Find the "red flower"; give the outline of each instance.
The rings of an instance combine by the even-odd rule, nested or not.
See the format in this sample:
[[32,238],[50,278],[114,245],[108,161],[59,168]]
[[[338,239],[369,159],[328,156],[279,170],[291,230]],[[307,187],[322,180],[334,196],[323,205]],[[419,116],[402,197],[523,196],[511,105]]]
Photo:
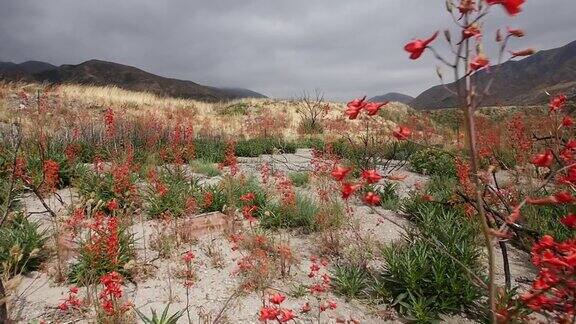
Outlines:
[[572,213],[571,213],[566,216],[560,219],[560,222],[570,229],[576,229],[576,214]]
[[409,128],[404,126],[400,126],[398,129],[393,132],[393,135],[396,139],[401,140],[405,140],[409,138],[412,132]]
[[355,99],[352,101],[347,103],[347,110],[346,108],[345,113],[352,121],[352,119],[356,119],[361,110],[366,107],[367,103],[365,102],[366,96],[362,97],[364,98]]
[[378,195],[373,192],[367,192],[364,198],[364,202],[369,205],[377,205],[380,203],[380,199],[379,195]]
[[470,63],[470,68],[472,71],[476,71],[484,68],[488,66],[490,62],[489,61],[484,55],[477,55]]
[[272,295],[269,299],[269,301],[273,303],[278,305],[282,303],[285,299],[286,297],[283,295],[279,293]]
[[251,192],[248,193],[240,196],[240,200],[244,202],[250,202],[255,199],[255,194]]
[[524,36],[525,34],[523,30],[519,29],[512,29],[508,27],[508,34],[512,36],[517,37],[519,38]]
[[566,95],[562,95],[557,95],[556,97],[552,98],[551,102],[549,104],[550,111],[556,111],[562,108],[565,104],[567,100],[567,99]]
[[552,165],[553,161],[553,156],[552,152],[549,148],[545,153],[541,153],[536,155],[532,158],[532,163],[538,167],[549,167]]
[[380,103],[368,102],[364,107],[367,112],[368,115],[371,116],[376,115],[380,109],[382,107],[388,103],[388,101]]
[[412,41],[405,45],[404,50],[410,53],[410,59],[414,60],[419,58],[423,53],[430,43],[434,41],[438,35],[438,31],[437,31],[429,38],[425,40],[417,39]]
[[535,53],[535,50],[531,48],[527,48],[529,49],[522,50],[520,51],[510,52],[512,56],[512,58],[518,57],[529,56]]
[[360,186],[359,184],[353,184],[355,185],[348,183],[344,183],[343,182],[341,191],[343,200],[344,199],[348,199]]
[[114,200],[109,201],[106,206],[108,210],[113,211],[118,209],[119,207],[119,205],[115,198]]
[[562,126],[566,127],[570,127],[574,125],[574,120],[569,116],[565,116],[562,121]]
[[468,27],[462,31],[462,35],[463,39],[467,39],[473,37],[477,37],[481,36],[481,31],[478,27],[474,26],[470,26]]
[[337,307],[336,301],[335,303],[333,300],[328,300],[328,305],[330,309],[336,309]]
[[186,263],[190,263],[195,257],[194,253],[191,251],[189,251],[185,253],[182,258]]
[[311,307],[309,303],[310,302],[306,302],[305,304],[301,306],[300,311],[302,313],[307,313],[311,311]]
[[517,14],[521,11],[521,7],[525,0],[486,0],[489,5],[499,4],[503,6],[509,15],[513,16]]
[[342,181],[351,170],[351,168],[344,167],[337,165],[336,165],[332,171],[332,173],[331,174],[334,179],[338,181]]
[[376,183],[382,179],[382,176],[375,170],[366,170],[361,173],[361,176],[367,183],[372,184]]
[[279,314],[279,310],[276,308],[266,306],[268,307],[264,307],[260,310],[259,319],[259,320],[263,321],[270,320],[275,320],[276,318]]
[[294,312],[292,310],[288,309],[281,309],[279,319],[281,323],[287,322],[295,318],[296,316]]

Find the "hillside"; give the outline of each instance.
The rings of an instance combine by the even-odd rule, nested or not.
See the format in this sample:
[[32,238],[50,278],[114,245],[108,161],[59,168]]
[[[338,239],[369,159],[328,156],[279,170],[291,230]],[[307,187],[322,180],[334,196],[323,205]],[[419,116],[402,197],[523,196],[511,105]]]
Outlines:
[[[563,92],[572,97],[576,92],[576,40],[562,47],[554,49],[541,51],[527,58],[516,61],[509,61],[498,66],[494,66],[475,75],[474,79],[480,90],[484,88],[490,79],[494,78],[489,94],[481,101],[481,106],[511,106],[540,104],[549,100],[546,91],[553,94]],[[435,109],[456,107],[457,99],[442,84],[426,90],[409,104],[416,109]],[[451,90],[455,89],[455,82],[447,85]]]
[[234,88],[230,89],[222,89],[198,84],[191,81],[162,77],[131,66],[98,60],[90,60],[77,65],[64,65],[56,67],[47,63],[32,61],[17,64],[6,62],[0,62],[0,78],[11,80],[44,82],[60,84],[77,84],[103,86],[114,86],[126,90],[148,92],[161,96],[190,99],[213,101],[226,100],[251,97],[256,98],[265,98],[265,96],[251,90]]
[[369,101],[376,102],[383,102],[387,101],[394,102],[399,102],[405,104],[409,104],[414,98],[414,97],[407,95],[399,93],[394,92],[390,92],[383,95],[375,96],[369,99]]

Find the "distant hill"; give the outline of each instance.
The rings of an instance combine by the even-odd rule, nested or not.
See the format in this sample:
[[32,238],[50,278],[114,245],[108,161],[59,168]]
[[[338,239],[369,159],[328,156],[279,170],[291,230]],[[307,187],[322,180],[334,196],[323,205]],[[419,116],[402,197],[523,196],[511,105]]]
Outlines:
[[395,102],[399,102],[404,104],[408,104],[415,98],[408,95],[403,94],[394,92],[390,92],[383,95],[375,96],[369,99],[369,101],[376,102],[382,102],[386,101]]
[[99,60],[90,60],[77,65],[64,65],[57,67],[44,62],[31,61],[18,64],[7,62],[0,62],[0,78],[11,80],[32,81],[55,83],[87,84],[101,86],[115,86],[127,90],[151,92],[160,96],[164,96],[212,101],[226,100],[249,97],[262,98],[266,96],[247,89],[234,88],[230,89],[222,89],[198,84],[191,81],[162,77],[131,66]]
[[[576,95],[576,41],[559,48],[541,51],[529,57],[516,61],[510,61],[480,72],[474,76],[474,80],[481,90],[494,75],[494,80],[490,88],[490,92],[481,103],[481,106],[516,106],[540,104],[549,101],[546,91],[552,94],[565,93],[570,97]],[[440,84],[427,90],[410,102],[411,106],[417,109],[430,109],[449,108],[457,106],[457,98]],[[450,83],[447,88],[455,89],[455,83]]]

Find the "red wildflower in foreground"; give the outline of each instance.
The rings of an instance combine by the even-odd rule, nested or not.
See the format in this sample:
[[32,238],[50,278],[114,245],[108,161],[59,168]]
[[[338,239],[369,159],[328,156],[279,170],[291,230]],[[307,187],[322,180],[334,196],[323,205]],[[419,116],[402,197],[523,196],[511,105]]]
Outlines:
[[477,71],[484,68],[488,66],[490,62],[489,61],[484,55],[479,55],[472,59],[472,60],[470,63],[470,69],[473,71]]
[[576,214],[572,213],[571,213],[566,216],[560,219],[560,222],[567,227],[571,229],[576,229]]
[[558,95],[553,98],[549,104],[550,111],[553,112],[558,110],[562,108],[565,104],[567,100],[567,99],[566,95],[561,94],[563,95]]
[[379,182],[382,178],[382,176],[375,170],[366,170],[361,173],[361,176],[367,183],[372,184]]
[[107,315],[112,316],[116,314],[118,310],[116,307],[120,298],[122,298],[122,294],[123,295],[121,286],[123,281],[121,275],[115,271],[107,274],[101,277],[101,284],[104,286],[104,290],[100,292],[99,297],[102,309],[104,310]]
[[119,205],[116,199],[112,199],[112,200],[108,202],[106,206],[109,211],[113,211],[119,209]]
[[377,205],[380,203],[380,199],[379,195],[374,193],[375,192],[368,192],[364,197],[364,202],[369,205]]
[[405,140],[409,138],[412,132],[409,128],[404,126],[400,126],[398,129],[393,132],[393,135],[396,139],[401,140]]
[[366,110],[368,115],[371,116],[376,115],[380,109],[382,107],[389,103],[388,102],[388,101],[380,103],[369,102],[365,105],[364,109]]
[[545,153],[541,153],[536,155],[532,158],[532,162],[535,166],[540,167],[549,167],[552,165],[553,161],[553,156],[552,152],[549,148]]
[[473,37],[477,37],[481,36],[481,30],[477,27],[473,25],[474,26],[470,26],[462,31],[462,38],[465,39],[471,38]]
[[512,36],[517,37],[519,38],[524,36],[525,34],[523,30],[521,29],[512,29],[508,27],[508,34]]
[[512,56],[512,58],[518,57],[529,56],[535,53],[535,50],[531,48],[527,48],[529,49],[522,50],[520,51],[510,52]]
[[551,196],[540,198],[527,198],[527,200],[526,200],[528,204],[537,205],[560,204],[566,204],[574,202],[574,197],[569,192],[565,191],[561,191]]
[[362,97],[364,98],[355,99],[352,101],[347,103],[347,109],[345,110],[345,114],[347,115],[349,119],[356,119],[361,110],[368,104],[365,102],[366,96]]
[[351,170],[351,168],[339,166],[340,165],[336,165],[332,171],[331,174],[334,179],[338,181],[342,181]]
[[513,16],[519,13],[522,9],[521,7],[525,1],[526,0],[486,0],[489,5],[499,4],[503,6],[509,15]]
[[279,293],[272,295],[269,299],[269,301],[273,303],[278,305],[282,303],[285,299],[286,297],[280,293]]
[[574,120],[569,116],[565,116],[562,121],[562,126],[566,127],[570,127],[574,125]]
[[438,30],[429,38],[425,40],[417,39],[412,41],[405,45],[404,50],[410,53],[410,59],[414,59],[412,60],[418,59],[429,45],[431,43],[435,40],[438,34]]
[[279,311],[277,308],[268,306],[267,307],[263,307],[260,311],[259,318],[260,321],[273,320],[275,320],[278,315],[279,315]]
[[348,199],[361,185],[357,184],[344,183],[343,182],[341,191],[343,200],[344,199]]

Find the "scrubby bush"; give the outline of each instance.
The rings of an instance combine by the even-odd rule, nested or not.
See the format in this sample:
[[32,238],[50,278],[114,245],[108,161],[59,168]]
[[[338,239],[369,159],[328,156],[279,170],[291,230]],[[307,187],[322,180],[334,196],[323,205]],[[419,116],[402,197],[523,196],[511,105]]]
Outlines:
[[416,172],[429,175],[437,175],[449,177],[456,177],[456,169],[453,156],[449,153],[445,151],[434,148],[425,148],[417,151],[410,155],[409,160],[411,168]]
[[296,187],[303,187],[307,185],[309,181],[309,173],[307,172],[290,172],[288,175],[289,178]]
[[6,222],[0,230],[0,267],[5,277],[10,277],[33,270],[37,270],[42,261],[46,258],[46,254],[43,250],[47,237],[44,231],[40,230],[38,223],[28,220],[22,212],[17,212],[14,217]]

